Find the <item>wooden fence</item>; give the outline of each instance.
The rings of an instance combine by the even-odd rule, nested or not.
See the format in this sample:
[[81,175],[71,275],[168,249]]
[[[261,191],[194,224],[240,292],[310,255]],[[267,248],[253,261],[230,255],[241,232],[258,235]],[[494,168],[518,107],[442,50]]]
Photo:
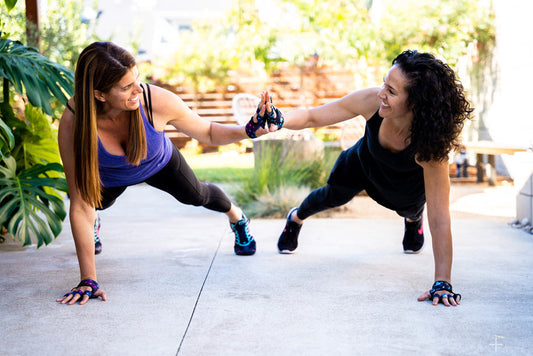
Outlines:
[[[235,123],[232,110],[232,99],[236,94],[246,92],[259,96],[263,90],[268,89],[276,106],[283,111],[287,111],[300,108],[314,107],[339,98],[354,90],[354,76],[350,72],[334,70],[327,68],[306,67],[302,70],[296,69],[285,69],[273,73],[266,82],[256,78],[244,77],[235,78],[229,88],[235,88],[231,91],[194,94],[192,90],[185,88],[177,89],[163,83],[153,83],[176,93],[188,106],[202,117],[208,120],[220,123],[230,124]],[[192,139],[171,126],[167,126],[166,131],[174,144],[180,148]],[[323,129],[326,133],[336,135],[340,134],[340,126],[330,126]]]

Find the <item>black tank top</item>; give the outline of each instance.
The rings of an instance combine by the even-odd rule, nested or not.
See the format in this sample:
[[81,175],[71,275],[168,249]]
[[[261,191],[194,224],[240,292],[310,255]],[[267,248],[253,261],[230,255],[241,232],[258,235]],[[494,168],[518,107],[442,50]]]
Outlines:
[[411,209],[425,203],[425,192],[423,170],[416,162],[409,146],[401,152],[395,153],[386,149],[379,143],[378,135],[383,119],[377,112],[366,122],[365,134],[355,145],[341,154],[329,178],[327,183],[358,189],[365,189],[369,196],[385,207],[397,211]]
[[425,201],[425,193],[423,173],[422,167],[416,163],[414,156],[409,146],[402,151],[395,153],[383,147],[379,142],[378,134],[383,118],[376,112],[367,122],[364,136],[361,140],[362,142],[357,153],[361,163],[361,168],[370,184],[366,189],[368,194],[372,196],[378,202],[389,205],[393,203],[395,209],[405,208],[421,201]]

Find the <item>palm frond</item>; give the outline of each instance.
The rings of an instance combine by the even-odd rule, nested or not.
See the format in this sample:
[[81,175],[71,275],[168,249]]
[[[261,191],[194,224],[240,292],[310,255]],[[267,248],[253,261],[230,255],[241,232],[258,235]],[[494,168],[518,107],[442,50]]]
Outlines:
[[0,166],[0,226],[5,226],[9,234],[16,236],[26,245],[31,245],[33,235],[37,240],[37,247],[50,243],[62,231],[62,222],[66,216],[66,211],[62,199],[56,195],[47,193],[43,187],[48,187],[64,192],[68,191],[65,178],[51,178],[46,173],[51,171],[64,172],[62,167],[58,162],[45,165],[38,164],[17,174],[16,167],[16,160],[12,157],[8,157],[4,160],[5,166]]
[[48,115],[52,115],[52,110],[50,104],[52,97],[56,97],[61,103],[65,104],[73,92],[74,73],[69,69],[59,64],[52,61],[39,53],[34,48],[26,46],[19,42],[8,39],[0,39],[0,76],[8,79],[15,89],[21,95],[25,93],[32,105],[42,108]]
[[0,117],[0,160],[5,157],[4,156],[4,152],[12,149],[15,143],[15,141],[14,136],[9,127]]

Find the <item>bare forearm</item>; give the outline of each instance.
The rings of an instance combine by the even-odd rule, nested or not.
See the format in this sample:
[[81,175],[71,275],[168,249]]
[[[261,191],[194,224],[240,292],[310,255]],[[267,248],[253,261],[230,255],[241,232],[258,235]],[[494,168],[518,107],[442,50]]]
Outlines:
[[94,221],[93,214],[70,210],[70,220],[80,271],[80,278],[81,280],[89,278],[97,281],[96,275],[96,271],[94,257],[95,252],[94,241]]
[[310,127],[312,127],[312,122],[310,122],[310,117],[309,110],[303,109],[298,109],[300,110],[295,110],[284,113],[284,117],[285,121],[284,126],[285,128],[294,130],[298,130]]
[[435,281],[442,280],[451,282],[451,271],[453,256],[453,248],[451,232],[449,226],[439,226],[431,229],[433,246],[433,250],[435,266]]
[[215,123],[211,123],[209,135],[207,144],[214,145],[223,145],[240,141],[249,138],[245,131],[245,127],[236,125],[230,125]]

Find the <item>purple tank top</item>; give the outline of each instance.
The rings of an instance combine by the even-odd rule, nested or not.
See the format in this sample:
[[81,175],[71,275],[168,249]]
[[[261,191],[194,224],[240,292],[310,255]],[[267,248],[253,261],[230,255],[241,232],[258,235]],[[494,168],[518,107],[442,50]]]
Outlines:
[[119,156],[113,155],[107,152],[98,138],[98,151],[99,171],[101,182],[104,187],[113,187],[133,185],[144,181],[162,169],[169,161],[172,155],[173,145],[167,135],[163,132],[159,132],[148,122],[141,105],[140,110],[144,125],[147,143],[147,157],[137,166],[128,163],[125,156]]

